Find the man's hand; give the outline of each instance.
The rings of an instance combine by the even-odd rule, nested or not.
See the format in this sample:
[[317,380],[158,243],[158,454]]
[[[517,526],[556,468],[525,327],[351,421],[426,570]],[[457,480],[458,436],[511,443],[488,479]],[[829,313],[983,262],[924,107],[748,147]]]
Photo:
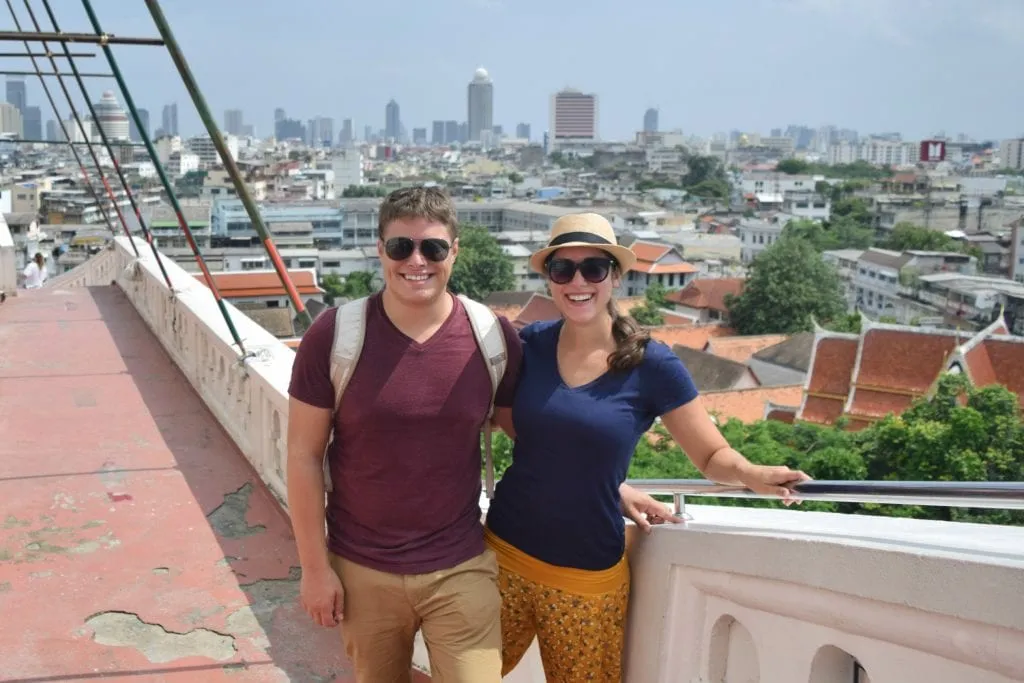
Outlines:
[[793,470],[785,466],[771,466],[751,465],[742,472],[741,477],[742,484],[757,494],[781,497],[786,506],[800,502],[791,487],[801,482],[808,481],[812,478],[800,470]]
[[673,513],[671,507],[656,500],[648,494],[638,491],[625,483],[619,487],[622,514],[635,523],[637,527],[649,534],[653,525],[662,524],[667,521],[673,523],[679,523],[684,520]]
[[311,573],[303,572],[300,584],[300,599],[303,608],[318,625],[326,627],[336,627],[344,617],[344,591],[340,580],[335,572],[331,568],[326,569]]

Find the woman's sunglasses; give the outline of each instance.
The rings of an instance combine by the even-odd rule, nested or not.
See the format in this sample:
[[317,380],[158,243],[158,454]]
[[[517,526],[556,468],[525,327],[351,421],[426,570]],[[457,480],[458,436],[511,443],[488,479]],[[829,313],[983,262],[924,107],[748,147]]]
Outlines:
[[570,284],[578,270],[588,283],[595,284],[602,282],[607,278],[615,262],[613,259],[601,257],[589,257],[577,262],[564,258],[555,258],[547,261],[547,270],[548,276],[552,282],[561,285]]
[[385,252],[390,260],[401,261],[408,259],[418,247],[420,252],[427,261],[438,262],[445,261],[451,248],[448,242],[439,238],[428,238],[417,241],[407,237],[394,237],[384,242]]

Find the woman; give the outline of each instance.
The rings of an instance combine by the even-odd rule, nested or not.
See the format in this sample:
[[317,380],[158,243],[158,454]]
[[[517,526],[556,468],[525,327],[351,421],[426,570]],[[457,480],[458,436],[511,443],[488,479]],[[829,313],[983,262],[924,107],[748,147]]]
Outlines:
[[524,343],[523,364],[514,405],[496,412],[496,421],[515,441],[512,463],[497,486],[487,517],[487,540],[499,558],[504,673],[512,671],[536,634],[548,682],[620,680],[629,584],[622,511],[648,499],[625,487],[619,496],[636,445],[657,417],[706,478],[790,499],[791,491],[783,485],[808,478],[790,468],[754,466],[729,446],[709,417],[687,370],[666,345],[652,340],[631,318],[618,315],[612,295],[621,275],[636,262],[632,250],[618,245],[609,222],[595,213],[561,217],[553,226],[549,243],[531,256],[530,267],[548,278],[552,297],[563,319],[531,324],[520,332]]

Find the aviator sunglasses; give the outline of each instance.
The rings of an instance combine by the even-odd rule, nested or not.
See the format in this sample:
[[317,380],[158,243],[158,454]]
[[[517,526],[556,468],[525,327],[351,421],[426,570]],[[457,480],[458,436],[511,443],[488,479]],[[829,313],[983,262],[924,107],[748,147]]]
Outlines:
[[607,278],[615,262],[612,258],[598,257],[588,257],[579,262],[564,258],[552,258],[547,263],[547,270],[550,280],[556,284],[563,285],[570,283],[578,270],[588,283],[595,284],[602,282]]
[[384,244],[386,254],[391,260],[402,261],[409,258],[418,246],[420,252],[427,261],[438,262],[444,261],[450,252],[450,244],[445,240],[438,238],[428,238],[417,241],[407,237],[396,237],[387,240]]

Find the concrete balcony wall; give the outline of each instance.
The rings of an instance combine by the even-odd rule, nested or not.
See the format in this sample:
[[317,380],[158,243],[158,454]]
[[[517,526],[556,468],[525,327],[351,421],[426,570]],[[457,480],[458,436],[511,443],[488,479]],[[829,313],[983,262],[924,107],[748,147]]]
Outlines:
[[[694,520],[683,526],[657,528],[651,535],[638,538],[631,548],[632,592],[626,680],[648,683],[684,681],[688,683],[902,683],[913,680],[934,683],[1006,683],[1024,680],[1024,530],[1019,528],[776,510],[689,506]],[[860,678],[853,678],[855,661],[865,669]]]
[[15,247],[11,232],[2,214],[0,214],[0,291],[12,296],[16,295],[17,277]]
[[[693,519],[684,526],[659,527],[650,535],[631,535],[632,596],[626,658],[629,683],[907,683],[1006,683],[1024,680],[1024,529],[792,511],[689,506]],[[147,245],[138,241],[143,257],[137,261],[126,238],[118,238],[113,247],[48,285],[62,287],[119,283],[164,347],[272,491],[287,509],[285,478],[288,382],[294,353],[229,304],[227,308],[251,356],[242,363],[210,291],[175,263],[163,261],[176,291],[172,298]],[[536,642],[507,682],[538,683],[544,680]],[[414,662],[428,670],[425,647],[418,643]],[[867,672],[854,679],[855,662]]]

